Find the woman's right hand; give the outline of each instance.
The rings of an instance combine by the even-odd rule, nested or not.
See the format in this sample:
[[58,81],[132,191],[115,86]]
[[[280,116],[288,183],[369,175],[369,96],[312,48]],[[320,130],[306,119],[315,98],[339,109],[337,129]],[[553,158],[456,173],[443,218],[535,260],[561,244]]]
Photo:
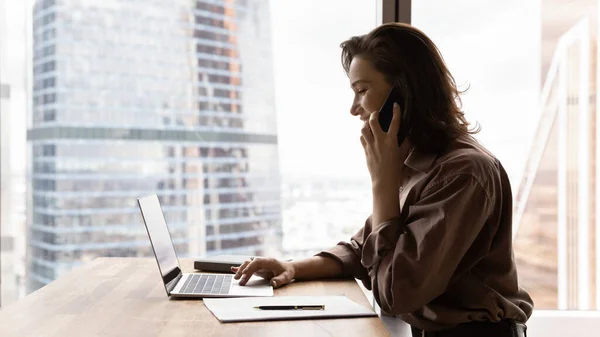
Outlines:
[[270,280],[271,285],[275,288],[287,284],[293,280],[295,275],[295,271],[292,262],[279,261],[279,260],[272,258],[263,258],[257,257],[253,259],[245,261],[240,267],[232,267],[231,270],[236,273],[234,277],[236,280],[241,278],[239,283],[242,287],[247,283],[251,276],[255,274],[263,278]]

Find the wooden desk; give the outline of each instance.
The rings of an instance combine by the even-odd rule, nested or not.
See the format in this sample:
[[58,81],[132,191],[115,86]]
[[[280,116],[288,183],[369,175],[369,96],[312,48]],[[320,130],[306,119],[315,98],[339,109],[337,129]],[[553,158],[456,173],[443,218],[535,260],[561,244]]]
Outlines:
[[[201,337],[218,336],[262,337],[273,336],[282,337],[301,336],[305,337],[322,336],[389,336],[380,318],[359,318],[238,323],[220,323],[205,307],[201,300],[169,300],[160,278],[155,260],[147,258],[99,258],[29,295],[20,301],[0,310],[0,336],[195,336]],[[275,290],[275,296],[286,295],[335,295],[342,294],[368,308],[370,304],[354,280],[328,280],[324,281],[298,282]],[[180,260],[184,271],[193,271],[193,262],[189,260]]]

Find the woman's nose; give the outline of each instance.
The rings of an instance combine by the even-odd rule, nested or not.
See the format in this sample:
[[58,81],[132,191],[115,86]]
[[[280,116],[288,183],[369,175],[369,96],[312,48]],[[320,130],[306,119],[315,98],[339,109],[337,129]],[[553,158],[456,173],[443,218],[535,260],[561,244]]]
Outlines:
[[360,106],[357,104],[353,104],[351,107],[350,111],[351,115],[356,116],[360,115]]

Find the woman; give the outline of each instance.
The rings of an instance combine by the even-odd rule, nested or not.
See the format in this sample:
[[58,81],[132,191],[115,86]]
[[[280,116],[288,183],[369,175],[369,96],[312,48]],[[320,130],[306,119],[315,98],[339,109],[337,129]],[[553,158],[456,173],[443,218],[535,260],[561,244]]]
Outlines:
[[[308,259],[286,262],[258,257],[232,269],[243,286],[253,274],[271,279],[272,286],[278,287],[295,280],[350,276],[360,279],[372,293],[384,313],[398,316],[412,326],[414,335],[459,336],[522,336],[534,305],[530,296],[519,286],[512,248],[512,195],[508,177],[500,162],[470,136],[478,131],[471,130],[459,106],[459,92],[437,48],[424,33],[408,25],[395,23],[382,25],[366,35],[352,38],[342,44],[342,62],[356,96],[350,112],[365,122],[360,136],[372,182],[373,212],[362,228],[351,239]],[[378,122],[378,111],[394,83],[403,90],[405,101],[400,103],[410,115],[407,138],[398,146],[397,135],[400,125],[400,108],[395,104],[392,123],[387,133],[382,130]]]

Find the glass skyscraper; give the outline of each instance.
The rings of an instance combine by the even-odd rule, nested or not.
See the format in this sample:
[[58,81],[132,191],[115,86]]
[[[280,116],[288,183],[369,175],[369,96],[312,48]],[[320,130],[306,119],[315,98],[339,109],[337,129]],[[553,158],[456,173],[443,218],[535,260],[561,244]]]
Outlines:
[[222,0],[123,0],[107,1],[45,0],[36,2],[33,17],[33,100],[31,124],[27,134],[31,161],[28,194],[28,291],[34,290],[50,282],[75,266],[99,256],[151,256],[150,246],[136,202],[136,197],[158,193],[179,256],[194,256],[219,253],[276,254],[281,247],[281,204],[268,1]]

